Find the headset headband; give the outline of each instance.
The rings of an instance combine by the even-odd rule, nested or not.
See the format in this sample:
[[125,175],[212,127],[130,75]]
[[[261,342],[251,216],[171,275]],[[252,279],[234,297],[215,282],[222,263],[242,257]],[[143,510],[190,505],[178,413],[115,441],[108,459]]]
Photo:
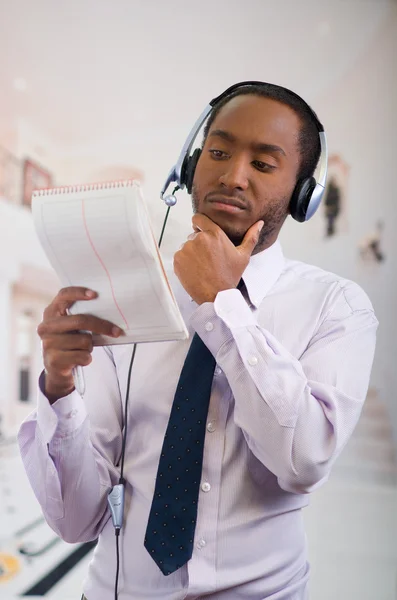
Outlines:
[[[185,142],[175,165],[170,171],[165,183],[160,193],[160,197],[165,201],[168,206],[173,206],[176,202],[175,192],[179,189],[183,189],[186,185],[182,181],[182,173],[185,162],[190,155],[194,143],[200,131],[202,126],[214,108],[224,99],[233,94],[234,91],[243,87],[262,86],[266,86],[266,82],[254,81],[244,81],[233,85],[228,88],[221,94],[210,101],[196,121]],[[328,154],[326,138],[323,126],[312,108],[297,94],[287,88],[272,84],[272,87],[288,92],[292,96],[300,101],[305,106],[312,117],[319,133],[320,143],[320,168],[318,180],[313,191],[313,202],[309,202],[307,213],[304,220],[308,220],[314,213],[317,209],[319,205],[324,192],[327,174]],[[166,191],[172,182],[176,182],[176,186],[171,195],[164,197]]]
[[[233,94],[234,91],[242,87],[262,86],[267,85],[265,82],[255,81],[245,81],[233,85],[228,88],[221,94],[212,100],[208,103],[214,108],[218,104],[225,98]],[[285,91],[298,100],[303,103],[311,114],[319,132],[324,131],[324,129],[316,114],[312,108],[297,94],[291,90],[287,88],[273,84],[272,83],[272,88],[275,88],[285,92]]]

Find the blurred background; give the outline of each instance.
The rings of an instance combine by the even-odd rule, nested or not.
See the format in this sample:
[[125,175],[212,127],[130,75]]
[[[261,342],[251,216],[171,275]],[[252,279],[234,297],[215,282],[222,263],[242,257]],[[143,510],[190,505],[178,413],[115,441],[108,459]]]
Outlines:
[[[29,207],[33,188],[135,177],[141,181],[157,234],[166,210],[158,193],[192,125],[209,100],[237,81],[256,79],[284,85],[299,93],[313,106],[326,130],[329,147],[329,178],[325,201],[313,220],[303,225],[288,220],[281,235],[285,255],[311,263],[358,282],[370,296],[380,323],[376,356],[367,401],[356,431],[335,466],[329,482],[313,494],[305,515],[312,569],[311,600],[395,600],[397,596],[397,390],[396,249],[397,194],[394,185],[397,160],[397,0],[199,0],[70,0],[62,4],[53,0],[0,0],[0,598],[4,600],[25,596],[63,600],[78,600],[93,544],[74,545],[61,542],[42,519],[40,509],[26,481],[14,439],[21,420],[35,408],[37,377],[41,369],[41,351],[36,329],[44,309],[59,287],[36,237]],[[167,263],[190,231],[191,207],[189,197],[182,194],[172,211],[162,249]]]

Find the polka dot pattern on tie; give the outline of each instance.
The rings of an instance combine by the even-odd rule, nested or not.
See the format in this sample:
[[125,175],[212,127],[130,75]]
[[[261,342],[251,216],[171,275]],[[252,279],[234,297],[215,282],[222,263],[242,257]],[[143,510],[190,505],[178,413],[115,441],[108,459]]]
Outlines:
[[149,517],[144,544],[149,553],[158,565],[164,575],[168,575],[181,567],[191,558],[196,524],[207,416],[213,377],[216,363],[212,355],[199,336],[195,333],[180,376],[163,444],[156,480],[154,495]]

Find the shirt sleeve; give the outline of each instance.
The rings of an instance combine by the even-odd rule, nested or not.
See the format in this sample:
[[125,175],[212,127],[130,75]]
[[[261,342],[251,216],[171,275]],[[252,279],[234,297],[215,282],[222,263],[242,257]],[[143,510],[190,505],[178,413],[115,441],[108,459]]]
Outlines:
[[[110,515],[107,506],[107,493],[114,484],[118,482],[119,474],[116,465],[121,454],[122,408],[115,366],[109,348],[94,348],[92,364],[84,368],[86,391],[83,398],[75,391],[51,405],[43,393],[43,373],[39,378],[37,410],[22,423],[18,435],[18,441],[21,455],[28,478],[48,523],[57,534],[67,542],[83,542],[96,539]],[[91,431],[88,414],[92,409],[97,414],[95,431]]]
[[319,325],[316,333],[302,356],[296,358],[267,330],[259,326],[257,319],[238,290],[227,290],[219,293],[214,303],[203,303],[192,316],[190,323],[210,350],[227,378],[235,399],[234,418],[236,425],[240,427],[252,452],[267,468],[277,476],[280,487],[294,493],[309,493],[326,481],[334,462],[346,444],[359,418],[367,392],[374,355],[378,322],[368,299],[360,287],[353,285],[352,290],[342,290],[330,312]]

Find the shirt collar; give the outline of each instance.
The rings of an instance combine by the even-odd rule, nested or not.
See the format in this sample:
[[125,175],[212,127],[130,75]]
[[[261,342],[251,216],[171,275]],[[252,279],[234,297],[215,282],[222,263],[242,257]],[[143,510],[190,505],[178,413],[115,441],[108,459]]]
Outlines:
[[277,240],[272,246],[252,256],[249,263],[244,272],[242,278],[246,287],[251,304],[257,308],[259,307],[268,292],[276,282],[281,274],[285,265],[285,261],[280,242]]

